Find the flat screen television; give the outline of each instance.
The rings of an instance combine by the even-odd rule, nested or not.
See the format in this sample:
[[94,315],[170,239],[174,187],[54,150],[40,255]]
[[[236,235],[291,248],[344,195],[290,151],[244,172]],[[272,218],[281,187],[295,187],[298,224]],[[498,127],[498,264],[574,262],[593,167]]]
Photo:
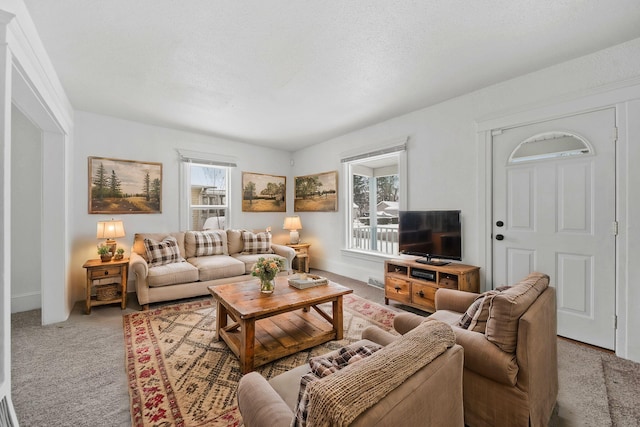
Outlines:
[[399,253],[403,254],[420,256],[417,262],[434,265],[446,265],[441,259],[462,261],[462,243],[461,210],[440,210],[438,211],[399,211]]

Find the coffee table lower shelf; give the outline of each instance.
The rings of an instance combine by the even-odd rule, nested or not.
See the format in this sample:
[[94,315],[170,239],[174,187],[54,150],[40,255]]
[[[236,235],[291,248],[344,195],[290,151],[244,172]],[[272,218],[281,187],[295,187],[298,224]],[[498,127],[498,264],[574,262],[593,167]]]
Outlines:
[[[255,368],[281,358],[332,340],[336,339],[336,332],[328,321],[312,310],[306,311],[301,309],[284,313],[255,321],[245,321],[245,327],[250,327],[253,322],[255,329],[255,336],[253,366]],[[234,323],[226,326],[219,331],[220,336],[238,358],[242,360],[240,353],[242,339],[244,335],[240,323]]]

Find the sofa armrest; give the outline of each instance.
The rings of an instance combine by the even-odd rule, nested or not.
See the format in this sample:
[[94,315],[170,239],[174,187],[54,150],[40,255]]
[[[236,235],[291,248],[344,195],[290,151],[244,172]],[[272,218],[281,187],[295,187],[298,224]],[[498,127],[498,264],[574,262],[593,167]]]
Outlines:
[[393,326],[396,331],[403,335],[416,327],[423,322],[426,318],[413,313],[402,313],[395,316],[393,322]]
[[286,270],[288,271],[292,269],[292,262],[296,255],[296,253],[294,249],[290,247],[284,245],[272,244],[271,247],[274,252],[278,255],[284,257],[287,261],[287,266]]
[[385,346],[399,338],[399,335],[394,335],[376,326],[372,325],[373,326],[369,326],[362,331],[362,339],[366,339],[374,342],[382,346]]
[[464,313],[473,302],[479,294],[458,290],[443,288],[437,290],[435,297],[435,304],[436,310],[445,310],[454,311],[460,313]]
[[279,395],[261,375],[255,372],[251,372],[243,376],[239,381],[237,395],[238,405],[245,427],[290,427],[294,415]]
[[146,278],[148,274],[148,264],[142,256],[135,252],[131,252],[130,260],[129,265],[129,271],[133,273],[142,277]]
[[144,307],[148,302],[148,296],[147,277],[149,272],[149,268],[147,263],[143,257],[137,253],[132,251],[130,256],[129,269],[129,277],[133,277],[137,297],[140,304]]

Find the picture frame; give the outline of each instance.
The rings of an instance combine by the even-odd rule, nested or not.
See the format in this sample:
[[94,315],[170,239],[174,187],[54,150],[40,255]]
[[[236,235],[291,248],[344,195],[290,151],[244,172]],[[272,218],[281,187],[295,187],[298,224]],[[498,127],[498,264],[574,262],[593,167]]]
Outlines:
[[242,172],[242,212],[286,212],[286,176],[281,176],[250,172]]
[[316,174],[294,177],[295,190],[294,207],[294,212],[333,212],[338,211],[338,171],[330,171]]
[[153,214],[162,212],[162,163],[128,160],[90,156],[88,160],[88,186],[89,214]]

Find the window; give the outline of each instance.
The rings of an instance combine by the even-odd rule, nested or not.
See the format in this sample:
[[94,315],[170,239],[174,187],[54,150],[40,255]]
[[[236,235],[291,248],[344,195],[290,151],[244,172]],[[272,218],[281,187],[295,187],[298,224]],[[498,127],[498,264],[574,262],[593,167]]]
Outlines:
[[398,251],[398,211],[406,205],[404,194],[406,152],[404,143],[384,149],[345,158],[342,160],[347,178],[348,205],[351,209],[346,209],[347,249],[387,255],[396,255]]
[[564,132],[559,131],[557,132],[549,132],[533,136],[520,143],[512,153],[509,160],[509,164],[532,161],[551,159],[566,158],[587,155],[591,155],[593,151],[589,143],[579,136]]
[[228,224],[227,220],[228,214],[228,175],[229,168],[223,167],[191,163],[189,172],[190,180],[189,192],[190,196],[189,217],[190,219],[189,230],[216,229],[226,229]]
[[236,166],[234,162],[220,157],[201,153],[190,153],[179,150],[182,162],[182,188],[181,225],[182,229],[194,230],[213,229],[224,229],[229,228],[229,208],[230,204],[229,195],[231,168]]

